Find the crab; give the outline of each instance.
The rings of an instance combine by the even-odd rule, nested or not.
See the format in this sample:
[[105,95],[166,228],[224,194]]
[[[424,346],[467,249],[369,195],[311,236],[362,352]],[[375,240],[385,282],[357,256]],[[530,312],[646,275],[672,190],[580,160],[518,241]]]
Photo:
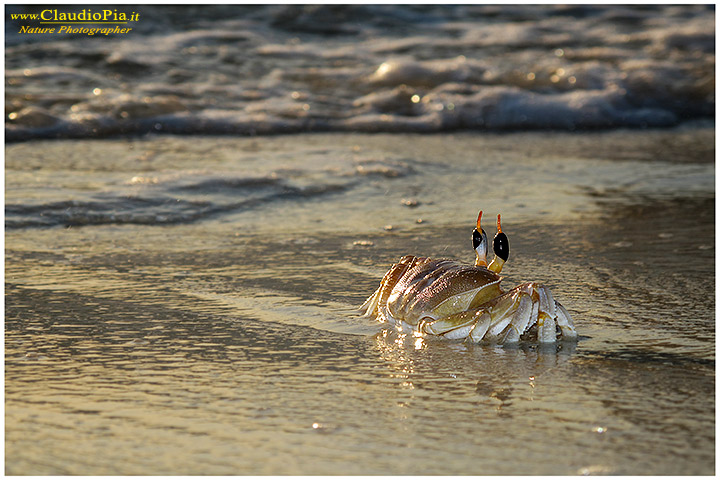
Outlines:
[[524,283],[504,292],[500,286],[502,278],[499,274],[509,255],[509,243],[506,234],[502,232],[500,215],[497,216],[497,232],[493,240],[494,261],[487,265],[488,238],[481,226],[482,211],[480,211],[472,237],[476,258],[474,266],[447,259],[436,259],[406,255],[388,270],[377,289],[360,308],[364,315],[392,324],[400,331],[420,336],[434,335],[452,339],[465,339],[474,343],[512,344],[524,340],[536,341],[542,344],[554,343],[560,340],[577,340],[577,334],[572,318],[566,309],[556,301],[548,288],[535,282]]

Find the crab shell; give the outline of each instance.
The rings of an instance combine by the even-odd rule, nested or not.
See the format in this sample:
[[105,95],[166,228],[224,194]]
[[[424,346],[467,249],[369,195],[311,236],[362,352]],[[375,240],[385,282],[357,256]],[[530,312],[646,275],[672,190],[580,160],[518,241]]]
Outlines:
[[555,302],[548,288],[533,282],[520,285],[505,293],[500,286],[501,276],[483,266],[473,266],[446,259],[435,259],[407,255],[403,257],[388,270],[375,293],[369,297],[360,309],[368,316],[391,323],[402,330],[442,336],[455,339],[466,338],[474,342],[487,341],[498,343],[510,343],[518,341],[522,335],[536,339],[542,343],[551,343],[556,341],[558,334],[564,339],[576,340],[577,336],[570,314],[559,303]]

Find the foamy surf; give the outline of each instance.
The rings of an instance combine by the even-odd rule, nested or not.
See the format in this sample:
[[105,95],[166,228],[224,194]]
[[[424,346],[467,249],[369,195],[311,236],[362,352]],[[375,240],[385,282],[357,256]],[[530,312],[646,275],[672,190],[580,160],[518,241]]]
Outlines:
[[[166,26],[168,10],[161,6],[145,6],[133,32],[96,39],[85,35],[44,36],[15,33],[18,26],[9,19],[6,24],[6,139],[10,141],[55,137],[90,138],[146,133],[255,135],[328,131],[355,132],[435,132],[465,130],[487,131],[548,128],[570,130],[672,126],[690,119],[711,118],[714,113],[714,11],[705,6],[655,6],[650,8],[587,6],[456,6],[417,8],[411,15],[405,7],[389,6],[322,6],[207,7]],[[316,19],[334,28],[318,30]]]

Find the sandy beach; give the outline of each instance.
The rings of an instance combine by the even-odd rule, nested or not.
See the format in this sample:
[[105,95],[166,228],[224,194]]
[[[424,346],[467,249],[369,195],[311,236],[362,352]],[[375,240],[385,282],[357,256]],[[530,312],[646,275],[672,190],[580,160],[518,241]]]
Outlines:
[[[713,469],[714,309],[714,128],[694,126],[672,130],[586,134],[310,135],[258,138],[172,137],[120,140],[31,142],[6,146],[6,472],[44,474],[422,474],[569,474],[708,474]],[[532,280],[547,284],[573,315],[581,337],[577,345],[494,347],[431,339],[402,338],[355,312],[391,263],[407,253],[472,261],[470,233],[478,209],[502,213],[512,248],[505,286]],[[657,151],[659,142],[688,148]],[[552,447],[536,439],[553,438]]]
[[[116,25],[74,25],[60,33],[34,33],[41,19],[100,14],[100,6],[31,6],[6,6],[5,68],[5,474],[20,475],[713,475],[715,471],[715,13],[713,5],[397,5],[115,6],[112,21],[127,13],[122,33],[83,33]],[[481,209],[492,237],[497,213],[511,244],[502,286],[534,281],[546,285],[574,318],[579,340],[546,346],[528,341],[502,346],[407,335],[357,313],[392,264],[406,254],[474,261],[471,233]]]

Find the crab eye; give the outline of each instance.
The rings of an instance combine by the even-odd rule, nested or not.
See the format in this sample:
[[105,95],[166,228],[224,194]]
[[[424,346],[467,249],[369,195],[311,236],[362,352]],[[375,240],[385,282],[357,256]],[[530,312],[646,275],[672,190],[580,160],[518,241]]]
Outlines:
[[493,250],[496,256],[500,258],[505,261],[507,261],[509,256],[509,241],[505,233],[499,231],[495,236],[493,240]]
[[473,232],[472,237],[473,245],[473,249],[476,250],[482,242],[483,236],[477,229],[474,229]]

